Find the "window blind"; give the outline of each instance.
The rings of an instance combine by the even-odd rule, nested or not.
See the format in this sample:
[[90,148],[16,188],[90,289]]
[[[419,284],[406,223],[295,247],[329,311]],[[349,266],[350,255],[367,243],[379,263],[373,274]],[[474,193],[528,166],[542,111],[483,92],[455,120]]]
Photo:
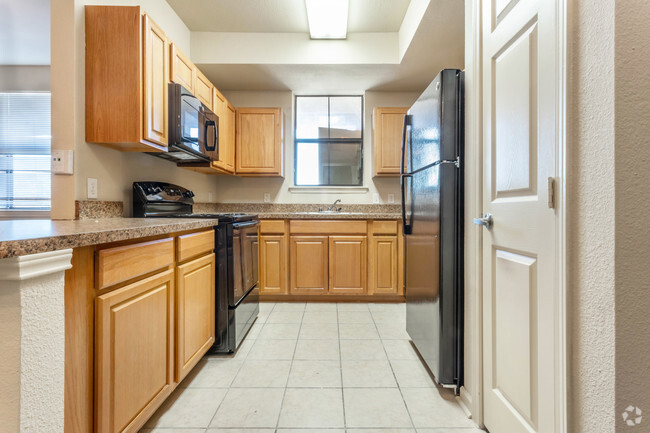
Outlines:
[[11,92],[13,93],[0,93],[0,209],[46,210],[50,208],[51,183],[50,172],[51,118],[51,93]]

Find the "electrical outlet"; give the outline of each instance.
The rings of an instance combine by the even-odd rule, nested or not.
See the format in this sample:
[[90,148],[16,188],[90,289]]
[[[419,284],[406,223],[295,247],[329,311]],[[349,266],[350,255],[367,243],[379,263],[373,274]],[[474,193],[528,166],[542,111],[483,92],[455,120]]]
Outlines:
[[213,202],[213,194],[214,193],[210,192],[208,194],[208,200],[209,202]]
[[98,197],[98,182],[96,178],[87,178],[87,198],[90,199],[97,199]]
[[270,193],[264,193],[263,198],[264,203],[270,203],[271,200]]
[[375,204],[379,204],[380,200],[379,194],[377,193],[373,193],[373,203]]
[[390,204],[394,204],[395,202],[395,195],[393,194],[388,194],[388,203]]
[[72,150],[51,150],[51,172],[54,174],[73,174],[73,166],[74,156]]

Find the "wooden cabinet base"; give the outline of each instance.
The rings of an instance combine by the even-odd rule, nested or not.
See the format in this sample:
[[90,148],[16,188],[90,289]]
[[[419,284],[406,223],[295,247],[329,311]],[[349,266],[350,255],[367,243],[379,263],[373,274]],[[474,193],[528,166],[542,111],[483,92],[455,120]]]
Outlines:
[[288,295],[267,294],[263,295],[260,295],[260,302],[349,302],[388,303],[398,303],[406,301],[403,295],[351,295],[329,294],[318,295],[314,294],[310,295]]

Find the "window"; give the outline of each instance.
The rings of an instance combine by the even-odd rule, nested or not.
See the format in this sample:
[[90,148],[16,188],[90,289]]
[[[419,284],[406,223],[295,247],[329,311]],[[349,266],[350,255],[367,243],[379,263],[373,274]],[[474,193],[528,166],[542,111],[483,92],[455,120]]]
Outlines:
[[363,96],[296,96],[295,113],[295,185],[300,186],[362,186],[363,134],[362,126],[363,112]]
[[35,93],[0,93],[0,211],[11,210],[49,210],[51,201],[50,153],[51,137],[50,93],[43,92]]

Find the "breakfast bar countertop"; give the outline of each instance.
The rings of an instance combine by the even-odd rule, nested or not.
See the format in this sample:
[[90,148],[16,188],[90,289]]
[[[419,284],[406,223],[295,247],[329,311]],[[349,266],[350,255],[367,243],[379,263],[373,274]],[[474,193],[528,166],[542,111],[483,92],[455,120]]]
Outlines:
[[39,220],[0,220],[0,259],[59,250],[147,237],[211,227],[218,224],[218,219],[162,218],[102,218],[65,221]]

